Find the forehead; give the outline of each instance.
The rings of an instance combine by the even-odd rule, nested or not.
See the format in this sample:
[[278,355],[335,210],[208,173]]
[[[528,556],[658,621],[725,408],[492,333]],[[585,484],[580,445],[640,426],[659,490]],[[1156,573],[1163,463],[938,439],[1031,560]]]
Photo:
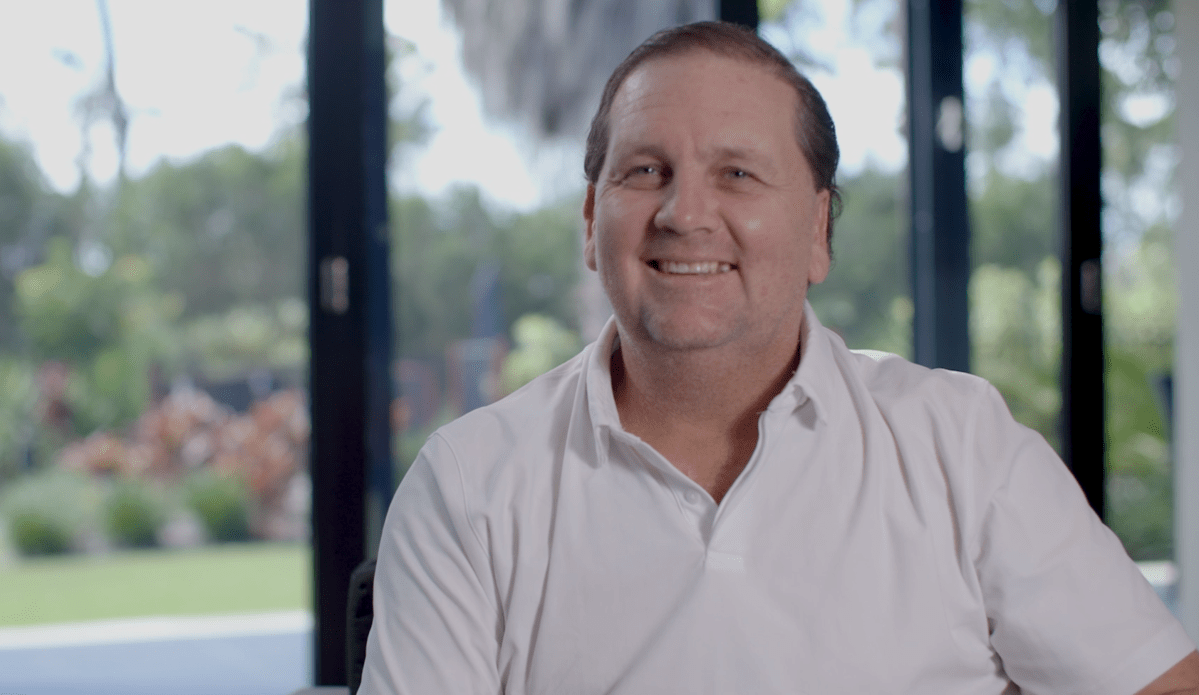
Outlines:
[[690,136],[708,143],[776,149],[783,146],[782,154],[798,154],[797,131],[797,113],[798,97],[793,86],[779,76],[772,66],[744,58],[725,56],[703,49],[693,49],[683,53],[651,58],[632,71],[615,94],[609,118],[609,146],[615,148],[629,140]]

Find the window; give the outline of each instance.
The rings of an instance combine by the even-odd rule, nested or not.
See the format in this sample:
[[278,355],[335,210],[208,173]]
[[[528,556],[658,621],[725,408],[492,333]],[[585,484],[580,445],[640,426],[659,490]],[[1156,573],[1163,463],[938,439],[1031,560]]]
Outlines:
[[[285,693],[308,681],[309,596],[306,379],[307,353],[304,285],[304,79],[305,3],[111,4],[37,3],[10,9],[0,31],[0,528],[0,671],[15,690],[41,691],[50,684],[86,692],[226,692],[231,685]],[[266,660],[238,668],[247,649]]]

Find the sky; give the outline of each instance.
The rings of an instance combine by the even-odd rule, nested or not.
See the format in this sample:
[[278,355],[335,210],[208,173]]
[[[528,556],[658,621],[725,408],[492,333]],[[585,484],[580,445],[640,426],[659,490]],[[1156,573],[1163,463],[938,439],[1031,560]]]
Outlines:
[[[140,176],[161,160],[187,161],[210,149],[233,142],[257,151],[268,146],[276,136],[304,121],[304,105],[292,97],[302,86],[305,74],[304,39],[307,28],[307,4],[298,0],[209,0],[203,3],[110,0],[117,86],[130,111],[127,157],[129,175]],[[0,0],[0,110],[0,133],[28,144],[50,185],[61,192],[75,189],[80,179],[80,150],[90,145],[86,168],[96,181],[112,180],[118,164],[113,129],[104,121],[83,131],[80,98],[100,86],[104,77],[104,50],[99,12],[94,0]],[[521,208],[537,204],[540,190],[528,172],[510,128],[484,122],[477,98],[458,67],[456,32],[441,18],[437,0],[393,0],[385,4],[388,23],[399,35],[416,42],[424,70],[411,77],[431,92],[430,111],[435,132],[419,159],[419,190],[435,194],[464,179],[485,185],[491,196]],[[479,154],[468,170],[454,149],[465,147]]]
[[[204,3],[110,0],[117,86],[129,109],[128,174],[138,177],[163,159],[179,163],[230,142],[258,151],[304,120],[304,104],[296,97],[303,84],[307,8],[301,0],[208,0]],[[582,145],[536,148],[527,132],[483,115],[476,89],[460,69],[458,33],[442,14],[438,0],[390,0],[384,4],[388,30],[415,45],[417,59],[404,61],[403,85],[410,91],[400,99],[427,98],[432,137],[421,147],[407,151],[391,185],[434,196],[459,183],[476,183],[489,198],[508,208],[529,209],[549,200],[580,179]],[[99,15],[94,0],[0,0],[0,133],[28,144],[52,188],[66,192],[79,185],[81,151],[91,178],[109,182],[116,173],[117,153],[112,128],[102,119],[83,131],[81,97],[97,89],[104,77],[104,53]],[[895,172],[906,163],[906,145],[901,135],[904,84],[899,68],[876,65],[873,17],[851,17],[845,0],[829,0],[806,16],[805,41],[825,65],[809,73],[829,104],[842,146],[842,172],[852,174],[868,166]],[[1034,110],[1022,149],[1035,157],[1053,156],[1057,149],[1052,120],[1057,106],[1050,89],[1030,92],[1028,106]],[[967,65],[967,82],[994,79],[986,64]],[[777,28],[763,32],[772,41],[786,40]]]
[[[130,109],[128,160],[131,176],[143,173],[161,158],[183,161],[207,150],[233,141],[257,150],[267,145],[282,125],[303,119],[302,107],[289,113],[280,95],[302,84],[304,73],[302,43],[307,21],[304,5],[298,2],[208,0],[204,3],[154,2],[147,0],[113,0],[110,5],[118,89]],[[74,190],[79,178],[78,158],[85,142],[78,105],[83,95],[98,88],[104,76],[104,51],[97,5],[91,0],[2,1],[4,21],[0,23],[0,132],[28,143],[51,186],[60,191]],[[96,123],[86,134],[92,150],[87,167],[96,180],[109,181],[116,172],[116,146],[110,126]],[[269,43],[258,47],[247,31],[268,33]]]

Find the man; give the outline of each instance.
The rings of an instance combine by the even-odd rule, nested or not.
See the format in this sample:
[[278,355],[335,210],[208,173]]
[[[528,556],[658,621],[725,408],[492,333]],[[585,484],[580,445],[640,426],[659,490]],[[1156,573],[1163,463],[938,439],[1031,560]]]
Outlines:
[[381,693],[723,693],[1116,694],[1199,692],[1199,654],[1086,503],[1068,472],[1040,436],[1014,423],[994,388],[970,375],[924,369],[892,356],[853,353],[820,324],[805,301],[807,288],[829,273],[837,149],[831,120],[819,94],[781,55],[747,31],[716,22],[661,32],[631,54],[609,82],[588,139],[585,259],[598,273],[616,314],[599,339],[574,359],[497,404],[473,412],[433,435],[396,493],[380,548],[372,630],[361,692]]

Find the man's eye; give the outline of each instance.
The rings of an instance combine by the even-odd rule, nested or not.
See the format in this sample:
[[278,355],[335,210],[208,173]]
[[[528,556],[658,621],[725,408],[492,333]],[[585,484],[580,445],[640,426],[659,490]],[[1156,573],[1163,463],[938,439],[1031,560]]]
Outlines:
[[668,175],[667,171],[661,165],[653,164],[643,164],[634,166],[629,168],[624,178],[624,184],[630,186],[638,188],[645,187],[656,187],[661,185]]
[[727,177],[733,179],[745,179],[750,177],[750,173],[742,169],[735,168],[729,169],[726,173]]

